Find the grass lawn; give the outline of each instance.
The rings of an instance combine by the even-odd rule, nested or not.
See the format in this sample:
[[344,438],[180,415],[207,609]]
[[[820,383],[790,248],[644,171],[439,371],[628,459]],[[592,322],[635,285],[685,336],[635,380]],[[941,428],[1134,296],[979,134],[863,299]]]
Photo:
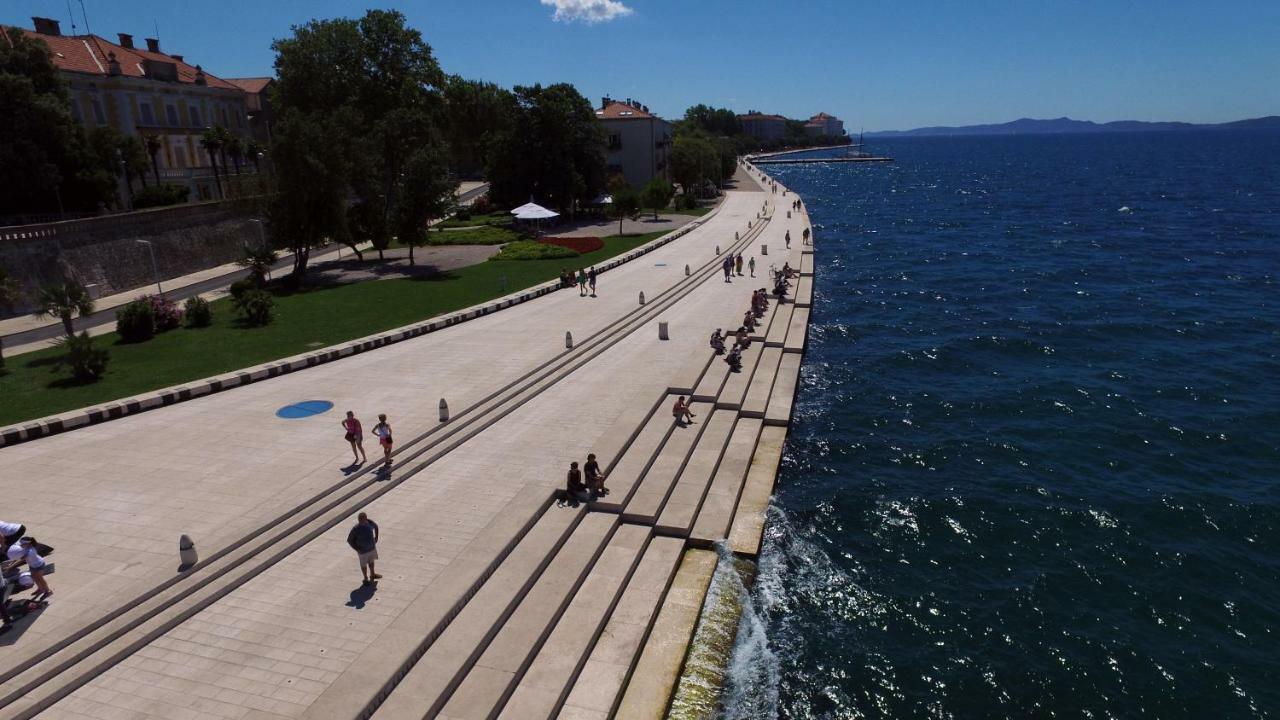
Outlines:
[[[525,238],[521,234],[509,229],[500,227],[480,227],[472,230],[431,231],[427,234],[428,240],[428,245],[436,246],[441,245],[497,245],[519,240]],[[389,247],[405,247],[397,239],[393,239]]]
[[[392,279],[314,288],[294,293],[277,295],[275,321],[263,328],[241,328],[228,298],[213,303],[214,323],[208,328],[172,330],[140,344],[121,344],[115,332],[95,338],[97,345],[110,349],[111,357],[106,375],[94,384],[80,385],[69,381],[69,370],[55,372],[51,365],[61,351],[51,348],[7,359],[7,368],[0,371],[0,426],[117,399],[250,366],[416,322],[556,278],[564,265],[588,267],[648,242],[665,233],[605,237],[605,248],[570,259],[484,262],[427,279]],[[501,290],[499,277],[507,276],[507,290]]]
[[433,227],[455,228],[488,225],[502,226],[512,224],[515,218],[508,212],[492,212],[494,213],[473,215],[468,219],[447,218]]
[[699,217],[705,215],[716,207],[714,204],[709,206],[701,206],[690,209],[678,209],[670,208],[662,212],[666,213],[684,215],[698,216]]

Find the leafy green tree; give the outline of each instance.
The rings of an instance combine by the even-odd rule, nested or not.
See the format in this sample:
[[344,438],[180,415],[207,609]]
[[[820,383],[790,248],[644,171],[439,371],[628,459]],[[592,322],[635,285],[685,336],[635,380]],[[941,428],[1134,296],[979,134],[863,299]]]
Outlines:
[[618,235],[623,234],[623,220],[636,214],[640,208],[640,199],[638,195],[628,182],[621,175],[617,175],[612,180],[609,187],[612,198],[611,211],[618,218],[619,224]]
[[455,172],[464,177],[480,175],[490,160],[493,141],[509,129],[516,115],[516,98],[511,92],[492,83],[470,80],[454,75],[448,77],[443,90],[444,112],[443,129],[450,153],[450,165]]
[[676,182],[680,184],[683,192],[689,195],[696,195],[701,185],[710,178],[714,177],[714,173],[721,167],[719,155],[710,139],[697,134],[678,134],[674,141],[670,159],[671,173]]
[[733,136],[742,134],[742,125],[736,113],[730,109],[710,107],[704,104],[698,104],[687,109],[684,117],[685,121],[714,136]]
[[85,287],[76,280],[67,279],[62,282],[43,286],[39,289],[36,300],[36,317],[56,317],[61,321],[67,338],[73,338],[75,334],[72,321],[76,315],[85,316],[93,313],[95,304]]
[[533,197],[572,216],[577,205],[588,202],[606,186],[607,172],[605,157],[606,139],[591,103],[570,84],[519,86],[514,89],[517,105],[515,122],[495,141],[487,175],[491,183],[490,195],[500,205],[512,206],[521,204]]
[[144,189],[148,186],[145,175],[149,162],[145,143],[138,136],[120,136],[117,147],[120,159],[123,163],[123,168],[127,181],[131,188],[133,176],[139,178]]
[[644,206],[653,210],[654,220],[658,219],[659,212],[667,207],[674,195],[674,188],[669,182],[661,178],[652,178],[645,186],[641,192],[641,199]]
[[437,145],[426,144],[416,147],[405,161],[402,180],[399,184],[399,197],[397,203],[396,223],[397,233],[402,243],[409,247],[409,264],[414,265],[414,248],[427,244],[427,224],[431,219],[443,217],[455,202],[457,183],[448,178],[446,158]]

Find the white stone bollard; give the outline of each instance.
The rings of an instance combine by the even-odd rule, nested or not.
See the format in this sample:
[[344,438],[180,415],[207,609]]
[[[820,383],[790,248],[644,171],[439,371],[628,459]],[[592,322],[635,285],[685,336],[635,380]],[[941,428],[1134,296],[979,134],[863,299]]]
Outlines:
[[449,422],[449,409],[445,398],[441,398],[439,402],[439,422]]
[[658,325],[658,332],[659,340],[669,340],[668,327],[668,322],[664,321],[660,321]]
[[686,277],[691,275],[690,267],[687,263],[684,269],[685,269],[685,273]]
[[197,551],[191,538],[184,533],[180,538],[179,544],[180,558],[180,563],[183,568],[189,568],[197,564],[199,560]]
[[643,291],[639,291],[639,305],[643,306],[644,304],[645,306],[645,296]]
[[762,244],[761,247],[761,255],[767,255],[768,253],[768,245],[766,244]]
[[791,211],[787,211],[786,215],[787,219],[791,219]]
[[740,239],[738,231],[735,231],[735,241],[739,240]]
[[752,227],[752,224],[750,220],[748,223],[748,227],[749,231]]
[[721,250],[719,245],[718,244],[715,248],[715,254],[717,255],[721,254]]
[[570,331],[566,331],[565,336],[565,346],[568,350],[573,348],[573,339]]

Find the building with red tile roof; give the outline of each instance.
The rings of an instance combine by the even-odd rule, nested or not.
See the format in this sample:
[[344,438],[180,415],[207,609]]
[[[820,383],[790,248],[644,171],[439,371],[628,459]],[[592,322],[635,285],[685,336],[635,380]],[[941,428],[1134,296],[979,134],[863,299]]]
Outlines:
[[[114,43],[96,34],[64,36],[57,20],[35,17],[33,30],[15,28],[27,37],[47,45],[52,63],[69,83],[72,115],[85,127],[109,126],[127,136],[157,136],[162,144],[155,157],[164,182],[187,183],[192,189],[191,200],[217,198],[209,155],[199,145],[200,136],[208,126],[223,126],[236,135],[248,136],[250,130],[246,108],[246,92],[242,88],[185,61],[182,55],[162,52],[157,38],[145,38],[145,47],[136,47],[132,36],[121,32]],[[0,33],[1,42],[10,42],[6,33]]]
[[839,137],[845,135],[843,121],[835,117],[824,112],[820,112],[809,119],[805,125],[805,132],[811,136],[822,136]]
[[595,113],[605,130],[607,137],[607,162],[611,173],[622,175],[630,185],[639,189],[654,177],[670,180],[669,159],[673,133],[672,126],[639,102],[631,99],[618,100],[605,96]]
[[749,112],[738,116],[745,134],[762,141],[778,140],[785,136],[787,119],[779,115],[762,114],[754,111]]

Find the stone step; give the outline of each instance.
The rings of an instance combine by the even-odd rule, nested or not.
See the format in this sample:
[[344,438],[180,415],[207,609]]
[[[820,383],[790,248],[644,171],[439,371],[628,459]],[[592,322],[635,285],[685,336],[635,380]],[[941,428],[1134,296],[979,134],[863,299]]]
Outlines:
[[793,303],[780,304],[774,303],[777,308],[774,318],[765,341],[766,347],[784,347],[791,320],[795,307]]
[[774,489],[787,433],[787,428],[778,426],[764,426],[761,431],[733,519],[728,539],[729,548],[735,553],[754,557],[759,555],[768,505]]
[[695,416],[694,422],[686,427],[675,426],[654,461],[642,478],[639,486],[628,500],[622,511],[624,521],[651,524],[655,522],[675,480],[682,470],[694,446],[704,431],[713,413],[713,407],[708,403],[695,403],[690,407]]
[[702,500],[688,535],[690,544],[696,547],[711,548],[718,542],[727,539],[748,471],[752,464],[754,453],[763,423],[761,419],[739,418],[725,450],[724,456]]
[[487,720],[497,714],[528,669],[579,590],[585,590],[592,603],[604,605],[598,611],[602,619],[631,572],[650,534],[650,528],[633,525],[619,527],[617,515],[589,513],[507,620],[444,706],[442,714],[453,720]]
[[[674,577],[684,549],[683,541],[673,538],[653,537],[643,557],[631,577],[621,597],[609,617],[603,631],[589,649],[589,655],[567,694],[560,717],[607,719],[612,715]],[[518,692],[508,704],[508,709],[516,706]]]
[[606,512],[620,512],[639,485],[640,481],[655,459],[659,450],[670,434],[675,425],[670,409],[675,403],[677,395],[664,395],[644,423],[639,432],[607,474],[605,486],[610,493],[589,504],[591,509]]
[[783,350],[788,353],[802,353],[806,344],[807,333],[810,315],[810,309],[797,307],[792,314]]
[[[552,504],[497,569],[475,593],[406,673],[374,713],[375,718],[393,720],[437,713],[542,573],[587,515],[585,507],[564,508]],[[616,516],[597,515],[606,520]]]
[[736,409],[740,408],[744,399],[752,377],[764,347],[762,342],[753,342],[742,354],[742,368],[738,373],[730,372],[727,380],[721,390],[715,404],[717,408]]
[[716,355],[712,361],[691,396],[692,401],[707,402],[715,402],[719,396],[722,388],[730,375],[728,365],[723,362],[725,355]]
[[801,276],[795,290],[794,301],[795,306],[799,308],[807,308],[812,306],[813,290],[813,280],[812,276]]
[[697,623],[706,594],[716,567],[717,555],[712,551],[692,549],[686,551],[623,694],[614,718],[630,720],[663,720],[679,678],[679,674]]
[[[667,391],[672,394],[689,396],[693,393],[712,360],[712,355],[709,351],[705,353],[693,353],[672,379]],[[710,338],[710,331],[706,335]]]
[[765,347],[758,363],[745,397],[740,408],[740,415],[745,417],[763,418],[769,402],[770,397],[783,351],[781,347]]
[[795,394],[800,374],[801,355],[797,353],[783,353],[774,385],[764,417],[765,425],[785,425],[789,424]]
[[801,253],[800,274],[812,276],[814,273],[814,255],[811,253]]
[[554,717],[587,659],[620,599],[624,588],[643,568],[649,577],[641,576],[642,581],[650,583],[661,580],[664,588],[674,566],[674,557],[661,578],[653,569],[654,565],[636,567],[650,540],[652,529],[647,526],[625,524],[620,526],[578,590],[506,702],[499,717],[514,720]]
[[719,410],[714,412],[683,470],[671,487],[654,527],[657,534],[679,537],[687,537],[704,495],[722,458],[737,419],[737,412]]
[[771,299],[768,308],[763,316],[757,320],[757,327],[753,335],[753,340],[759,339],[762,342],[766,340],[772,325],[781,314],[778,309],[779,305],[775,300]]
[[596,454],[602,470],[606,474],[610,474],[625,455],[629,447],[633,445],[649,420],[662,409],[663,397],[659,396],[656,401],[646,407],[640,406],[631,408],[614,422],[598,441],[592,444],[591,452]]

